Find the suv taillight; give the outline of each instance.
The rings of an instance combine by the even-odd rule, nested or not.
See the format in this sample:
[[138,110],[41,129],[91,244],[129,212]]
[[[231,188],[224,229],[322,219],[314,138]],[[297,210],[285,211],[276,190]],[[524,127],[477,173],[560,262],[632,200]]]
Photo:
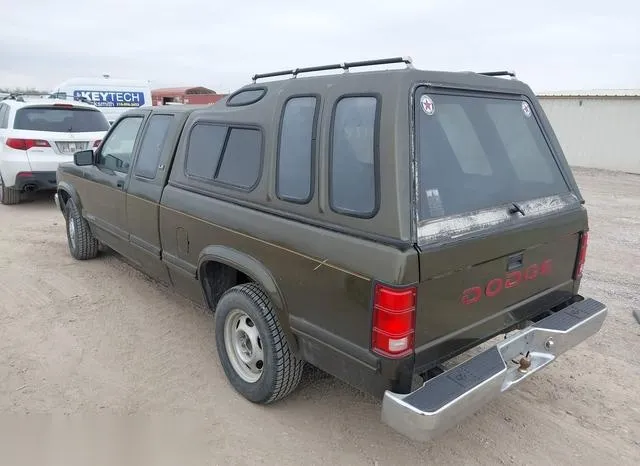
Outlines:
[[30,139],[12,138],[8,138],[6,141],[6,145],[11,148],[18,150],[28,150],[34,147],[50,147],[50,145],[47,141],[43,140]]
[[372,351],[388,358],[401,358],[411,354],[414,348],[414,338],[416,303],[416,287],[396,288],[388,287],[377,283],[374,289],[373,312],[372,345]]
[[582,277],[583,272],[585,263],[588,245],[589,233],[584,231],[581,235],[579,243],[578,254],[574,275],[574,279],[576,280]]

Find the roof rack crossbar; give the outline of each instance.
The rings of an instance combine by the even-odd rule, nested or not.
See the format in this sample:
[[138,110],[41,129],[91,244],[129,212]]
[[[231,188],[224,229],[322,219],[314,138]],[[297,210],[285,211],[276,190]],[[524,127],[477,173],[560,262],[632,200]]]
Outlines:
[[95,106],[95,103],[91,100],[83,96],[79,95],[68,95],[63,92],[53,92],[47,95],[48,99],[67,100],[71,100],[85,103],[90,104]]
[[93,104],[93,102],[89,99],[83,96],[70,95],[64,96],[60,94],[53,93],[48,96],[49,99],[64,100],[70,100]]
[[477,73],[482,75],[491,76],[505,76],[516,77],[516,73],[513,71],[509,71],[503,70],[505,71],[495,71],[483,72]]
[[294,78],[301,73],[324,71],[338,69],[342,69],[346,72],[349,68],[400,63],[405,63],[408,67],[412,67],[412,59],[409,57],[395,57],[391,58],[387,58],[361,61],[349,62],[301,68],[257,74],[256,74],[251,78],[254,84],[258,79],[290,75]]

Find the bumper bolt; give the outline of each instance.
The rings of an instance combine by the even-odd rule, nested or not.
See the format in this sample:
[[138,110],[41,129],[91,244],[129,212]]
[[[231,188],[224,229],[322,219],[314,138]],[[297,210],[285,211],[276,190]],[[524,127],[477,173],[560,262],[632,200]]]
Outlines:
[[555,345],[555,342],[554,342],[552,337],[551,337],[547,339],[544,345],[547,350],[552,350]]
[[519,372],[523,374],[527,373],[529,368],[531,365],[531,359],[529,358],[530,352],[528,351],[527,353],[518,360],[512,359],[513,363],[518,365],[518,372]]

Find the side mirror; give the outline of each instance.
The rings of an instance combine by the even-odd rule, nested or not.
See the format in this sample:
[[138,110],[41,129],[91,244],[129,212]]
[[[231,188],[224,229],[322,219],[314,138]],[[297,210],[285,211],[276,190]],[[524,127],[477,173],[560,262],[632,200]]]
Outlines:
[[93,150],[85,150],[79,151],[74,153],[74,164],[78,166],[86,166],[93,165],[94,161],[94,154]]

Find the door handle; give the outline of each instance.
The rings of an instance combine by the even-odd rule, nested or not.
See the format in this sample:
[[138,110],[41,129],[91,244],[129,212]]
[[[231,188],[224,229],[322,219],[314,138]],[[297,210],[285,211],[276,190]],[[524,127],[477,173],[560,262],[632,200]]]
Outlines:
[[125,188],[124,187],[124,180],[118,180],[116,184],[117,187],[121,189]]

